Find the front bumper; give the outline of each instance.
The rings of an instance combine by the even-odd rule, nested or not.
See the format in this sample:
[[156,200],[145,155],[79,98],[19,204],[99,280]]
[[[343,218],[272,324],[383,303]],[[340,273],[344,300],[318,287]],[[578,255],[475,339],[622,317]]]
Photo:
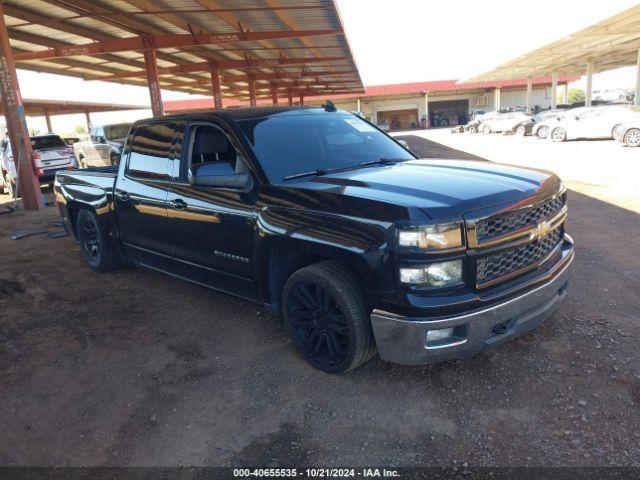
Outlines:
[[[499,345],[534,329],[543,321],[551,315],[565,298],[574,256],[571,249],[566,256],[554,267],[546,281],[525,293],[487,308],[450,316],[428,318],[418,317],[407,317],[377,310],[372,313],[371,320],[379,355],[383,360],[404,365],[417,365],[446,360],[470,358],[487,348]],[[464,335],[452,338],[450,343],[432,346],[427,345],[427,331],[452,327],[458,332],[463,331]]]

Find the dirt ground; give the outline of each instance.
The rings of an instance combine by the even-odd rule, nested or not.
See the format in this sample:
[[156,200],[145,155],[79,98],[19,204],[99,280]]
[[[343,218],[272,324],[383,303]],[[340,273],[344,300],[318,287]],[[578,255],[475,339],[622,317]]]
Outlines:
[[[56,232],[57,211],[52,206],[39,213],[0,214],[0,465],[272,466],[293,465],[468,465],[479,466],[563,465],[640,465],[640,295],[640,222],[637,213],[623,204],[637,202],[637,192],[612,204],[582,192],[570,192],[570,230],[576,241],[577,258],[568,301],[535,332],[468,361],[409,368],[384,363],[378,358],[346,376],[331,376],[312,369],[295,353],[278,320],[265,315],[259,307],[170,278],[130,267],[110,274],[94,274],[81,260],[78,246],[68,237],[53,239],[42,235],[13,241],[10,235],[18,228],[43,227]],[[456,157],[462,154],[410,134],[410,143],[427,154]]]

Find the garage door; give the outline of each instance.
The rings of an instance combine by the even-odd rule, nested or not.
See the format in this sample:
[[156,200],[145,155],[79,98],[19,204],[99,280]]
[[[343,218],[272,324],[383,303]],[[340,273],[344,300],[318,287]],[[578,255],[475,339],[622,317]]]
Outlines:
[[446,126],[451,125],[466,124],[468,120],[469,104],[469,100],[465,99],[463,100],[435,101],[429,101],[429,108],[430,124],[432,127],[439,126]]
[[377,116],[378,122],[386,121],[390,126],[390,130],[414,129],[416,128],[416,124],[418,120],[418,109],[407,109],[405,110],[383,111],[377,112]]

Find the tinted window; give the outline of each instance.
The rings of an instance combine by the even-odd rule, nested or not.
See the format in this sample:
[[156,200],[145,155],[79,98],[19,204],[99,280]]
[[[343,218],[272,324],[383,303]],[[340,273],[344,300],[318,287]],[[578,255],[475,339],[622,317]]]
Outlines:
[[137,128],[134,135],[128,162],[127,173],[132,176],[140,178],[145,178],[159,180],[169,180],[168,165],[174,131],[174,124],[155,124],[153,125],[142,125]]
[[110,125],[104,126],[104,133],[108,140],[118,140],[125,139],[132,124],[128,123],[124,124],[120,124]]
[[51,135],[45,136],[31,137],[31,144],[33,149],[37,150],[53,148],[66,148],[67,144],[57,135]]
[[282,181],[284,177],[313,170],[348,167],[382,158],[407,160],[415,158],[386,135],[355,115],[342,112],[330,113],[322,111],[318,113],[281,114],[262,119],[248,120],[239,122],[258,159],[272,182],[277,183]]

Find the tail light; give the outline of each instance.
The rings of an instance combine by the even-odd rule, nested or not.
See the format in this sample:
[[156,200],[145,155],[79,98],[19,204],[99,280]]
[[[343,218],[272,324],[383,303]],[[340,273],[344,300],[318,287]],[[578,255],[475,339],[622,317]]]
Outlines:
[[38,167],[42,167],[41,156],[40,152],[35,151],[34,153],[33,151],[32,157],[34,164],[34,166]]
[[43,176],[44,174],[43,167],[41,159],[41,155],[39,152],[35,151],[32,155],[33,163],[36,176]]

